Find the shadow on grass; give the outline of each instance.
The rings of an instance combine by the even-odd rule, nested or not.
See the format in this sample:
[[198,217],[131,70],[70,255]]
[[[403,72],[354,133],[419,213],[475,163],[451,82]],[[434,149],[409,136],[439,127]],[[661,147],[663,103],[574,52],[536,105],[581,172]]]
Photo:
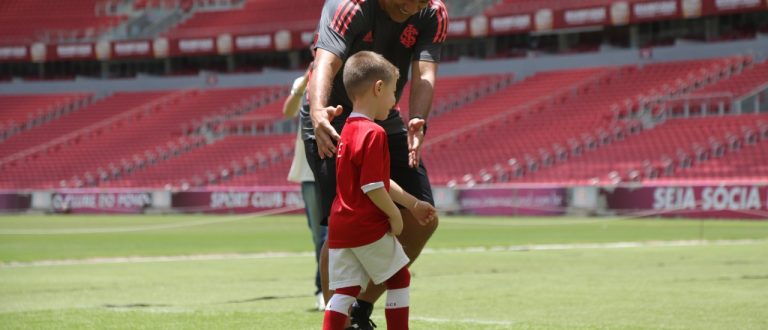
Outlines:
[[223,303],[226,304],[231,304],[244,303],[261,301],[274,300],[290,299],[305,298],[310,295],[287,295],[285,296],[264,296],[246,299],[238,300],[231,300]]
[[110,308],[143,308],[162,307],[168,307],[171,305],[163,304],[155,304],[137,303],[134,303],[130,304],[105,304],[101,307]]

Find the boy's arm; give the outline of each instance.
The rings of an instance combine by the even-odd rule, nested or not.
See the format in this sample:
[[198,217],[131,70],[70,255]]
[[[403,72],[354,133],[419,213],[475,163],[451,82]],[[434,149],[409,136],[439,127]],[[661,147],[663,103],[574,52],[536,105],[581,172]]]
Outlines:
[[397,236],[402,232],[403,224],[402,217],[399,210],[384,187],[382,187],[367,191],[366,194],[376,206],[388,216],[391,229],[391,233]]
[[420,200],[405,191],[394,181],[390,179],[390,187],[389,194],[394,202],[407,208],[421,225],[425,225],[436,219],[436,211],[434,207],[428,203]]

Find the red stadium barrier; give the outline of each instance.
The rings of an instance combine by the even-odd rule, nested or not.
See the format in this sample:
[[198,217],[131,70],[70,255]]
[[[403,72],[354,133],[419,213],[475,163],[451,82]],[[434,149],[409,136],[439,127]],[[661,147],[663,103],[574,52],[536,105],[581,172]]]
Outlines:
[[631,214],[644,213],[649,216],[677,217],[716,218],[741,218],[768,219],[768,186],[756,184],[752,185],[680,185],[604,188],[600,190],[600,195],[606,199],[606,208],[615,211],[620,214]]
[[98,214],[138,214],[143,213],[146,208],[152,207],[153,203],[152,198],[152,194],[143,190],[116,190],[91,189],[87,190],[67,190],[56,192],[52,194],[51,205],[52,210],[57,213],[70,213],[85,214],[89,213]]
[[0,213],[11,212],[21,212],[27,210],[31,207],[31,194],[9,191],[5,192],[0,192]]
[[460,189],[458,193],[458,203],[460,207],[460,212],[464,214],[485,215],[543,216],[550,216],[565,215],[566,199],[566,188],[561,186],[537,186],[535,187],[513,187],[491,188],[468,188]]
[[273,187],[235,188],[231,187],[211,188],[200,190],[176,192],[171,195],[171,205],[173,209],[183,212],[228,213],[251,213],[279,209],[285,209],[286,212],[291,211],[297,212],[305,207],[298,186],[277,186]]

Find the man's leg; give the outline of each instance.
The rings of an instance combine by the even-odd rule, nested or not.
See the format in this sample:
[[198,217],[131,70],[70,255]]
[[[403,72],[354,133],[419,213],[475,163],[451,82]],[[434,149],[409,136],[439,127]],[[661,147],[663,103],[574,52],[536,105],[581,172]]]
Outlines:
[[[320,159],[315,140],[305,140],[305,152],[309,165],[313,172],[315,179],[315,185],[317,198],[320,203],[320,223],[327,229],[328,222],[327,221],[335,194],[336,179],[335,174],[335,158],[327,159]],[[328,255],[328,251],[327,242],[324,242],[320,251],[320,275],[322,291],[326,302],[329,301],[333,293],[329,290]]]
[[[319,295],[322,291],[320,271],[320,256],[322,247],[326,239],[327,231],[327,227],[321,224],[322,213],[319,200],[316,191],[315,183],[311,181],[306,181],[301,183],[302,191],[302,196],[305,203],[305,208],[308,221],[308,225],[312,234],[313,243],[315,248],[316,271],[315,280],[316,290],[315,295]],[[323,297],[322,301],[318,301],[318,308],[324,309],[326,299]]]
[[320,260],[320,268],[321,286],[324,298],[327,303],[333,294],[333,292],[329,288],[329,259],[327,241],[325,241],[321,249]]

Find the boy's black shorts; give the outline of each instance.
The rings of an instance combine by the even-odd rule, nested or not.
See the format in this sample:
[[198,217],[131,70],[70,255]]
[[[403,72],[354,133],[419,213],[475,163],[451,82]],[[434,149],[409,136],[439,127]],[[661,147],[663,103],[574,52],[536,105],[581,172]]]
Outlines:
[[[408,155],[407,132],[394,134],[388,135],[388,141],[391,163],[390,174],[392,179],[407,192],[419,199],[434,205],[433,195],[426,169],[421,161],[417,168],[408,167]],[[335,158],[320,159],[314,139],[304,140],[306,154],[309,165],[313,172],[321,205],[323,218],[320,224],[327,225],[327,221],[336,192],[336,183]]]

